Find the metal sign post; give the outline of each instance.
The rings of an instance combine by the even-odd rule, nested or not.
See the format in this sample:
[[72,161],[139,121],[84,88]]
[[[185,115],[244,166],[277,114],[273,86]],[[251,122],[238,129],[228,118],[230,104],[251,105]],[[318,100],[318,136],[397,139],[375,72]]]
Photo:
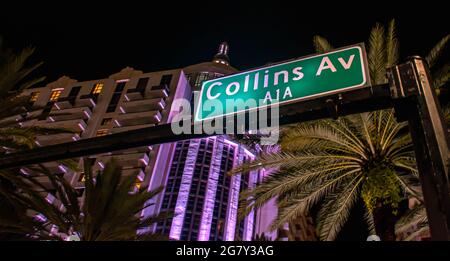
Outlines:
[[449,189],[448,168],[449,144],[447,127],[443,118],[442,112],[435,94],[426,62],[421,57],[412,57],[408,62],[395,67],[389,70],[388,73],[391,89],[391,95],[393,99],[398,99],[394,106],[397,115],[400,120],[407,120],[409,125],[416,156],[416,160],[423,192],[425,204],[430,230],[432,240],[450,240],[450,206]]

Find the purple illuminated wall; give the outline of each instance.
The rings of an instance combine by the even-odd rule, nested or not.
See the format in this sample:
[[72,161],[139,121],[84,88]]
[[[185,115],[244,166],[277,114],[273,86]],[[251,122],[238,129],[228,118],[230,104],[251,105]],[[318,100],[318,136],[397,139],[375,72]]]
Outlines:
[[181,183],[175,208],[175,215],[174,215],[169,236],[172,240],[173,239],[179,240],[181,235],[186,208],[187,202],[189,195],[190,189],[192,182],[192,178],[198,152],[200,144],[201,139],[195,139],[190,141],[190,144],[186,160]]
[[[254,224],[254,216],[255,214],[253,210],[252,210],[246,218],[245,220],[244,231],[243,240],[245,241],[249,241],[252,239]],[[249,188],[254,188],[257,181],[257,177],[258,173],[255,171],[251,171],[249,175]]]
[[[231,179],[230,194],[228,204],[227,218],[226,222],[225,231],[225,241],[230,241],[234,240],[236,228],[237,218],[237,213],[239,201],[240,184],[241,180],[241,175],[234,175]],[[238,155],[234,162],[234,166],[241,164],[244,156],[242,147],[238,147]]]
[[213,157],[210,170],[208,177],[207,190],[206,189],[205,201],[200,226],[198,238],[199,241],[205,241],[209,240],[211,226],[211,222],[214,209],[216,193],[218,180],[222,157],[223,147],[223,136],[219,136],[211,139],[215,139],[214,149],[213,150]]
[[[176,146],[179,152],[176,160],[172,162],[170,175],[171,183],[170,188],[164,196],[164,210],[172,210],[176,213],[172,220],[169,219],[158,224],[160,231],[167,231],[171,239],[178,240],[192,240],[207,241],[212,239],[230,241],[236,239],[236,232],[239,228],[240,237],[244,240],[251,240],[253,233],[254,213],[252,212],[238,227],[237,220],[238,203],[240,190],[254,185],[258,175],[257,171],[246,175],[246,180],[244,184],[241,175],[237,175],[230,177],[226,176],[230,166],[240,165],[245,159],[250,160],[254,158],[253,154],[243,147],[229,140],[224,136],[218,136],[209,138],[190,140],[184,159],[181,155],[185,143],[180,143]],[[183,163],[180,185],[174,186],[177,173]],[[196,209],[201,202],[201,210]],[[203,185],[205,192],[200,192]],[[230,182],[225,186],[227,178]],[[209,161],[207,154],[211,155]],[[219,191],[219,179],[221,183]],[[197,226],[195,226],[195,222],[199,222]]]

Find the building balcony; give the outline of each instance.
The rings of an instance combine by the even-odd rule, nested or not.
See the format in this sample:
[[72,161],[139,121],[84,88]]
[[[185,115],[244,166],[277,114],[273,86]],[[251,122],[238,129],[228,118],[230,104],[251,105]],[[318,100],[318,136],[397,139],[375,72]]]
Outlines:
[[50,190],[51,189],[53,188],[53,184],[52,183],[48,177],[42,174],[38,176],[34,176],[34,180],[40,183],[41,185]]
[[60,98],[55,102],[54,106],[59,110],[61,110],[69,108],[73,108],[75,104],[76,98],[77,97],[62,97],[64,98]]
[[163,98],[155,98],[153,99],[129,100],[129,101],[126,100],[120,108],[121,113],[132,113],[136,112],[153,111],[162,110],[165,108],[166,104]]
[[169,89],[167,85],[163,84],[163,85],[152,86],[151,88],[143,88],[137,89],[139,88],[131,89],[127,90],[127,93],[125,94],[125,98],[127,101],[131,101],[144,99],[161,98],[167,98],[169,95]]
[[37,119],[42,112],[42,109],[26,113],[18,114],[1,119],[0,120],[0,126],[13,126],[28,127],[33,126],[36,121],[37,123]]
[[[32,166],[21,167],[19,171],[26,176],[31,177],[38,182],[48,189],[54,189],[54,187],[47,175],[40,171],[38,165],[30,165]],[[72,179],[76,172],[57,162],[53,160],[53,162],[42,163],[52,176],[58,176],[65,179],[69,181]]]
[[133,130],[138,129],[155,126],[155,124],[142,124],[138,125],[124,126],[119,126],[115,124],[114,126],[110,131],[111,134],[116,133]]
[[[38,126],[40,121],[37,119],[31,119],[33,120],[29,120],[22,122],[21,122],[18,124],[22,127],[27,127]],[[42,127],[41,125],[40,127]]]
[[71,109],[69,108],[88,107],[92,109],[92,108],[96,106],[97,102],[98,95],[94,94],[86,94],[88,95],[83,95],[78,98],[74,97],[66,97],[58,99],[58,100],[54,105],[58,110]]
[[110,161],[112,157],[113,158],[118,162],[118,164],[124,168],[139,168],[146,167],[148,164],[150,159],[147,153],[139,152],[134,152],[130,153],[116,153],[108,155],[103,155],[98,159],[103,163]]
[[[55,175],[63,175],[69,171],[70,171],[67,167],[55,161],[51,161],[53,162],[47,162],[42,164],[49,172]],[[41,176],[45,177],[45,174],[42,173],[37,166],[38,165],[33,165],[33,167],[22,167],[20,168],[20,172],[25,175],[31,177],[41,177]]]
[[145,172],[141,169],[143,168],[136,167],[138,168],[126,168],[122,169],[122,175],[126,177],[127,176],[134,175],[132,174],[138,173],[137,175],[137,179],[140,179],[138,180],[143,181],[145,176]]
[[90,107],[84,106],[83,107],[79,107],[69,108],[61,110],[52,110],[50,113],[48,118],[50,122],[69,120],[78,119],[88,120],[90,119],[92,115],[92,111]]
[[35,126],[49,128],[59,128],[69,130],[74,132],[75,133],[80,133],[87,129],[87,125],[84,119],[71,119],[69,120],[64,120],[51,122],[45,121],[37,121],[32,125]]
[[160,112],[158,111],[148,111],[144,112],[139,112],[133,113],[119,114],[118,118],[114,121],[114,128],[119,127],[126,127],[130,126],[141,125],[157,124],[162,121],[162,116]]
[[23,117],[19,114],[11,116],[1,119],[0,120],[0,126],[12,125],[19,124],[19,121],[23,119]]
[[57,134],[38,136],[36,139],[36,143],[40,145],[41,146],[45,146],[62,143],[65,143],[79,140],[80,138],[79,134],[77,133],[59,133],[61,134]]

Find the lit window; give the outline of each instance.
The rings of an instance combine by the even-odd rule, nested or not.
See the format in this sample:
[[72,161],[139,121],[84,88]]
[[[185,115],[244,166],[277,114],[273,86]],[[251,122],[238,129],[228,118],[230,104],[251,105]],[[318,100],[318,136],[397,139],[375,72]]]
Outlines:
[[85,182],[85,176],[83,171],[82,174],[81,172],[78,180],[80,182]]
[[97,94],[101,93],[101,92],[103,88],[103,83],[99,83],[95,84],[95,85],[92,91],[92,94]]
[[107,135],[109,130],[107,129],[99,129],[101,130],[97,130],[96,135],[97,137],[102,136],[103,136]]
[[142,181],[138,180],[137,180],[135,184],[135,187],[138,189],[142,188],[141,187]]
[[52,90],[50,97],[50,101],[57,101],[61,94],[62,90]]
[[112,120],[112,118],[104,118],[101,123],[102,126],[110,124]]
[[39,96],[40,92],[32,92],[30,96],[30,101],[33,102],[37,101],[37,100]]

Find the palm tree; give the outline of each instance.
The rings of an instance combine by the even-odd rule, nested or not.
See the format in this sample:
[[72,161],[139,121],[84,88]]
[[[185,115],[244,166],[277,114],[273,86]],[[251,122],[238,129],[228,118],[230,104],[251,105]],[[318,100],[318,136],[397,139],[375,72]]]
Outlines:
[[[163,189],[161,188],[151,191],[144,187],[136,190],[134,186],[136,179],[136,175],[122,177],[117,164],[113,161],[105,167],[105,170],[94,177],[89,164],[85,164],[86,186],[86,195],[82,203],[78,201],[77,192],[64,178],[50,173],[42,164],[38,167],[29,166],[28,168],[44,175],[56,191],[52,196],[56,198],[56,203],[47,201],[48,188],[34,177],[21,174],[14,170],[0,170],[0,238],[5,239],[53,239],[60,240],[74,234],[78,235],[82,240],[134,240],[165,239],[165,237],[144,231],[161,218],[167,217],[168,213],[142,219],[138,216],[142,209],[149,206],[148,202]],[[29,67],[24,66],[35,48],[26,48],[17,54],[3,48],[0,40],[0,155],[16,150],[35,148],[35,136],[71,132],[64,129],[53,129],[37,127],[21,127],[19,122],[29,120],[34,116],[29,117],[31,109],[38,110],[42,108],[29,108],[30,96],[22,95],[22,91],[44,80],[44,77],[26,81],[30,74],[43,63],[39,63]],[[63,160],[62,163],[72,169],[76,168],[71,160]],[[22,119],[17,119],[16,115],[21,115]]]
[[81,240],[90,241],[121,240],[160,240],[166,238],[160,235],[152,233],[149,229],[155,222],[168,217],[169,213],[162,213],[158,215],[141,218],[140,214],[143,209],[152,205],[149,201],[156,195],[162,191],[162,186],[149,192],[147,187],[135,188],[137,174],[122,177],[120,168],[114,160],[107,163],[103,171],[97,173],[94,177],[89,160],[85,159],[84,169],[85,179],[85,196],[82,202],[78,200],[77,191],[62,177],[52,174],[41,165],[41,170],[50,181],[56,192],[52,195],[57,199],[53,202],[48,202],[46,188],[34,178],[6,171],[1,171],[0,176],[14,183],[17,189],[11,190],[0,189],[0,194],[9,200],[18,215],[0,215],[0,233],[8,233],[18,235],[22,238],[33,240],[65,240],[68,236],[77,235]]
[[[281,153],[261,154],[255,161],[241,165],[230,172],[234,174],[262,168],[275,170],[263,182],[254,188],[241,193],[239,217],[243,219],[252,209],[261,207],[270,199],[277,198],[279,210],[278,215],[272,225],[272,229],[279,228],[288,222],[292,222],[300,215],[309,215],[313,207],[319,208],[316,219],[318,234],[321,240],[334,240],[346,222],[355,203],[362,199],[365,209],[365,218],[371,233],[377,233],[384,240],[394,240],[395,213],[400,202],[408,195],[421,199],[420,191],[416,189],[418,180],[414,154],[406,123],[397,123],[392,110],[384,110],[343,117],[336,120],[329,119],[297,124],[284,129],[281,139]],[[370,76],[373,84],[386,83],[386,69],[397,64],[399,55],[398,49],[399,45],[396,35],[395,22],[391,21],[387,30],[378,23],[372,28],[368,43],[368,55]],[[428,63],[433,67],[448,39],[448,35],[433,49],[427,59]],[[324,37],[314,36],[314,44],[318,53],[333,49],[331,45]],[[448,74],[437,73],[435,80],[435,88],[441,88],[448,79]]]
[[[29,105],[30,96],[22,95],[23,90],[31,87],[38,83],[42,82],[46,77],[43,77],[27,80],[30,74],[43,64],[38,63],[29,67],[26,66],[26,62],[34,52],[35,48],[26,48],[17,54],[10,50],[2,48],[2,40],[0,37],[0,130],[0,155],[13,150],[28,149],[36,146],[35,141],[36,136],[66,132],[69,131],[62,129],[54,129],[38,127],[22,127],[17,123],[30,119],[29,114],[31,109]],[[19,120],[12,116],[17,115],[23,116]]]
[[[27,80],[32,72],[43,64],[41,62],[28,67],[26,65],[27,61],[34,52],[34,48],[26,48],[17,54],[8,49],[3,48],[1,37],[0,39],[0,155],[17,150],[34,148],[36,145],[35,140],[38,135],[56,134],[70,131],[63,129],[53,129],[37,127],[22,127],[20,124],[21,121],[29,120],[36,116],[32,116],[29,100],[31,96],[22,95],[22,91],[43,81],[45,77],[36,78]],[[13,219],[14,216],[23,214],[19,209],[15,209],[5,197],[0,196],[0,210],[1,214]],[[6,180],[0,176],[0,188],[6,191],[13,191],[15,186],[10,181]],[[61,162],[69,167],[74,164],[69,160]],[[15,116],[20,114],[20,119]],[[34,108],[37,110],[41,108]]]

